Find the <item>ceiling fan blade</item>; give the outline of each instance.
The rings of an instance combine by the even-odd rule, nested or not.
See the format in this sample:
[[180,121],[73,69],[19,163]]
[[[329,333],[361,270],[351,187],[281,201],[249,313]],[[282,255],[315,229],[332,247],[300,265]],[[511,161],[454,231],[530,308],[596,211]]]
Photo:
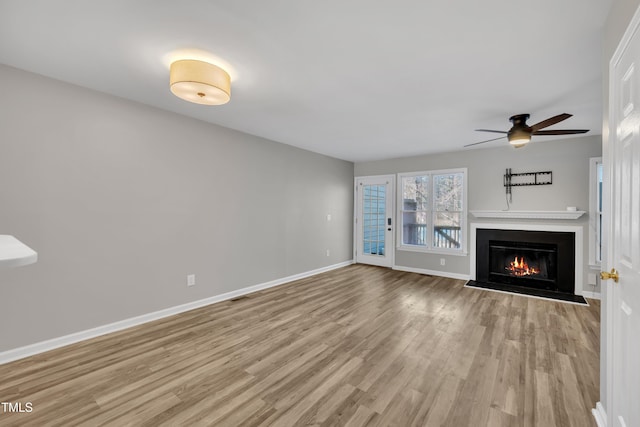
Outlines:
[[493,141],[505,138],[507,137],[505,136],[501,137],[500,137],[483,141],[466,145],[464,145],[464,147],[468,147],[477,145]]
[[584,129],[571,129],[567,130],[545,130],[532,132],[533,135],[559,135],[578,134],[582,134],[587,132],[590,130]]
[[496,130],[484,129],[475,129],[475,131],[490,132],[495,133],[499,133],[506,134],[509,132],[505,131]]
[[572,117],[572,115],[570,114],[564,113],[552,117],[542,121],[536,124],[531,126],[532,131],[534,132],[538,130],[542,129],[560,122]]

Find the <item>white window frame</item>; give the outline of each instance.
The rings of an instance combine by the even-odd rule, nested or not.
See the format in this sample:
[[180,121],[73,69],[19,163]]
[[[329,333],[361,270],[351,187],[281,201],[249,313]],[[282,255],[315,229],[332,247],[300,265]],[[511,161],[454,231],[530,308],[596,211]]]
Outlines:
[[[467,222],[468,210],[467,204],[468,194],[468,173],[467,168],[457,168],[455,169],[447,169],[415,172],[403,173],[398,173],[396,181],[397,188],[396,193],[396,249],[402,251],[419,252],[437,254],[464,256],[468,255],[467,247],[467,243],[468,226]],[[454,173],[463,173],[463,194],[460,230],[460,248],[433,248],[433,229],[434,213],[432,205],[433,189],[434,182],[433,177],[439,175],[451,174]],[[403,190],[402,186],[404,177],[429,176],[429,182],[430,188],[428,204],[429,217],[427,221],[427,246],[409,245],[403,243]]]
[[597,210],[599,206],[598,202],[600,197],[598,183],[598,172],[597,174],[598,165],[602,165],[602,157],[595,157],[590,158],[589,179],[589,265],[600,270],[601,261],[598,257],[598,248],[601,247],[600,236],[600,223],[599,219],[602,215],[602,211]]

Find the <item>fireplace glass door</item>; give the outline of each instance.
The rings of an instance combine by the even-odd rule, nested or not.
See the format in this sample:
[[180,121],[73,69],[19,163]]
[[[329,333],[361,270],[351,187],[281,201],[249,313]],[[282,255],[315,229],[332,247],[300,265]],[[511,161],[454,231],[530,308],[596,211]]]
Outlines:
[[552,244],[499,241],[489,241],[489,281],[500,283],[553,290],[557,290],[557,245]]

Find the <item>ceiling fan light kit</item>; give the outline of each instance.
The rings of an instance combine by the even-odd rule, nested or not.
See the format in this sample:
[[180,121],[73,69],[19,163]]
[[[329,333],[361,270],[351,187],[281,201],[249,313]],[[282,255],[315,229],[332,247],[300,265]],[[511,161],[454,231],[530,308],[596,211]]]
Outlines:
[[228,73],[220,67],[206,62],[195,60],[179,60],[172,63],[170,69],[170,89],[173,94],[182,99],[194,103],[204,105],[219,105],[226,104],[230,99],[230,77]]
[[523,147],[530,142],[531,138],[531,129],[526,125],[526,121],[529,117],[529,114],[513,115],[509,120],[513,123],[513,127],[507,132],[507,138],[509,143],[515,148],[519,148]]
[[[541,130],[572,117],[572,114],[563,113],[544,120],[532,126],[528,126],[526,122],[530,116],[529,114],[522,114],[514,115],[509,118],[513,125],[509,131],[505,131],[488,129],[476,129],[476,131],[498,133],[506,134],[506,138],[511,145],[516,148],[521,148],[530,142],[532,135],[558,135],[581,134],[590,131],[586,129],[550,130]],[[466,145],[464,147],[477,145],[504,138],[504,136]]]

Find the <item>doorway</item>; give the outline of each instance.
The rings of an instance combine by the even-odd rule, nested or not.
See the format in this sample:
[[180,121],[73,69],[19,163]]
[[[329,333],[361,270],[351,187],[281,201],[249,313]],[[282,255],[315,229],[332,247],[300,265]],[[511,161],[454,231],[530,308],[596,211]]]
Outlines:
[[359,263],[388,267],[393,266],[394,244],[394,217],[393,212],[394,190],[394,175],[381,176],[359,177],[355,178],[355,209],[354,236],[355,240],[354,247],[355,255],[354,259]]

